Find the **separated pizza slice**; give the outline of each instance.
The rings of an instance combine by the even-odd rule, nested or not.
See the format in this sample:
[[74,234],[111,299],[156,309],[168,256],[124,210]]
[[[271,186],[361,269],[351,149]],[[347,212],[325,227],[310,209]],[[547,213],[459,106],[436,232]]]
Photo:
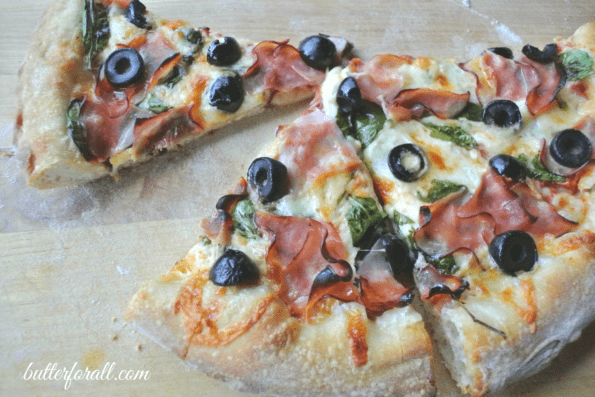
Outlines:
[[207,28],[195,28],[183,20],[167,21],[149,12],[140,1],[55,0],[50,5],[33,37],[33,41],[20,73],[16,142],[23,153],[29,185],[44,188],[82,183],[110,174],[116,174],[119,169],[141,162],[221,127],[261,111],[267,107],[297,102],[312,96],[324,77],[326,69],[337,64],[351,46],[347,41],[323,36],[312,36],[302,41],[300,50],[285,42],[257,42],[212,32]]
[[381,55],[365,63],[354,59],[348,67],[331,70],[322,86],[320,106],[360,148],[360,155],[370,169],[382,207],[419,252],[414,273],[419,294],[424,302],[437,345],[455,381],[466,394],[484,395],[544,368],[568,342],[576,339],[584,327],[595,317],[592,301],[595,282],[595,220],[592,204],[595,133],[593,119],[595,112],[585,87],[592,87],[595,25],[589,24],[579,29],[572,38],[539,49],[527,46],[516,56],[509,49],[494,48],[463,64],[442,60]]
[[430,365],[431,345],[421,317],[411,306],[413,287],[411,273],[415,259],[408,243],[393,231],[375,195],[370,175],[351,142],[345,138],[333,119],[313,108],[291,124],[280,128],[273,144],[248,167],[246,175],[229,194],[220,199],[214,216],[203,221],[204,234],[197,245],[166,275],[140,289],[129,306],[127,318],[153,339],[179,355],[189,364],[239,390],[287,396],[404,396],[435,395]]

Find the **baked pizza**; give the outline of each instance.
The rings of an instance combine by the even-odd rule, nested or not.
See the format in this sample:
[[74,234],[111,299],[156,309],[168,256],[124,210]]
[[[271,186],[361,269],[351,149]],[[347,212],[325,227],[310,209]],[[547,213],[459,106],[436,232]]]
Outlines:
[[432,347],[420,314],[412,308],[414,254],[407,241],[397,235],[376,197],[370,175],[354,146],[341,132],[334,120],[318,109],[311,109],[292,124],[280,129],[274,142],[262,155],[253,161],[235,189],[218,201],[214,216],[203,221],[204,234],[196,245],[168,274],[145,286],[134,296],[126,317],[148,335],[208,375],[224,380],[238,390],[278,395],[337,396],[434,395],[430,361]]
[[595,284],[595,230],[592,192],[594,184],[595,103],[591,97],[594,85],[595,23],[584,25],[569,40],[559,40],[540,49],[529,44],[516,53],[508,48],[490,48],[465,64],[422,57],[378,55],[366,62],[354,58],[346,68],[332,69],[323,85],[320,106],[360,148],[359,154],[370,170],[378,197],[386,213],[418,254],[413,272],[419,297],[423,300],[436,345],[456,382],[466,394],[482,395],[535,372],[544,367],[568,342],[573,341],[595,316],[595,307],[592,303]]
[[33,37],[33,42],[19,74],[19,112],[16,124],[16,143],[24,160],[28,183],[38,189],[84,183],[109,174],[116,175],[119,169],[141,162],[271,106],[294,103],[311,97],[324,78],[326,69],[339,63],[341,56],[352,48],[346,40],[320,35],[308,37],[301,42],[299,49],[284,41],[257,42],[213,32],[206,28],[195,28],[183,20],[166,21],[151,13],[139,0],[56,0],[50,5]]
[[54,0],[41,22],[20,73],[16,143],[25,161],[28,183],[38,189],[84,183],[147,160],[264,109],[314,97],[308,109],[293,123],[279,128],[272,143],[257,156],[227,195],[218,200],[213,217],[204,220],[197,244],[168,273],[140,288],[128,307],[127,320],[189,364],[241,391],[290,396],[412,396],[437,394],[431,364],[432,353],[437,349],[461,391],[478,397],[540,370],[595,317],[595,217],[593,209],[595,118],[595,24],[586,24],[571,37],[540,47],[528,45],[516,52],[506,47],[490,48],[467,62],[385,54],[342,62],[351,45],[345,40],[322,35],[307,37],[297,48],[284,41],[252,41],[197,28],[181,20],[167,21],[149,12],[139,0]]
[[[595,218],[593,214],[595,103],[591,96],[595,85],[595,23],[580,27],[572,37],[539,47],[528,45],[517,52],[505,47],[491,48],[467,62],[385,54],[367,60],[353,59],[345,66],[330,69],[309,109],[295,123],[280,128],[272,145],[253,161],[233,190],[217,202],[215,216],[203,221],[203,234],[194,248],[167,274],[141,288],[130,304],[127,316],[141,330],[197,368],[239,390],[280,395],[435,395],[430,360],[433,345],[439,352],[462,392],[478,397],[540,370],[595,317]],[[423,304],[413,309],[414,296]]]

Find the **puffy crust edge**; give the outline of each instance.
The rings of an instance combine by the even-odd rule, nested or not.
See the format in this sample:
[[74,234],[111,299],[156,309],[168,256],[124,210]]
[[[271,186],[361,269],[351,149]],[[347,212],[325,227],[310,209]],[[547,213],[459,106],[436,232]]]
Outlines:
[[109,173],[108,168],[102,164],[96,164],[85,161],[66,130],[66,110],[75,87],[90,76],[83,71],[83,51],[81,25],[83,2],[78,0],[55,0],[47,9],[34,33],[26,58],[19,72],[18,94],[19,115],[22,125],[17,122],[15,142],[26,165],[28,184],[38,188],[44,188],[77,184],[98,178]]
[[[430,365],[432,346],[420,316],[410,307],[389,311],[384,323],[368,321],[363,310],[356,304],[336,305],[331,315],[320,323],[304,324],[290,315],[284,303],[275,298],[258,321],[245,333],[228,345],[213,347],[191,344],[180,315],[174,314],[174,306],[186,282],[191,279],[192,273],[180,274],[180,268],[188,269],[189,262],[195,262],[194,254],[189,254],[167,275],[142,287],[130,302],[125,318],[147,336],[184,359],[187,364],[214,378],[224,381],[232,388],[246,392],[265,393],[282,396],[298,395],[303,396],[381,396],[388,395],[417,396],[434,396],[435,392]],[[362,367],[354,367],[346,329],[346,313],[359,311],[368,327],[369,361]],[[196,246],[191,252],[197,253]]]
[[537,320],[533,331],[529,325],[510,321],[505,322],[508,327],[516,327],[518,332],[516,336],[504,340],[501,336],[474,322],[466,311],[458,304],[443,308],[440,313],[428,307],[431,314],[429,320],[433,328],[437,346],[454,378],[463,391],[473,396],[480,396],[499,389],[521,379],[536,373],[548,365],[566,344],[578,339],[583,328],[595,319],[595,307],[593,303],[593,291],[595,291],[595,243],[589,243],[575,250],[559,256],[546,267],[542,267],[532,279],[535,286],[535,297],[537,305]]

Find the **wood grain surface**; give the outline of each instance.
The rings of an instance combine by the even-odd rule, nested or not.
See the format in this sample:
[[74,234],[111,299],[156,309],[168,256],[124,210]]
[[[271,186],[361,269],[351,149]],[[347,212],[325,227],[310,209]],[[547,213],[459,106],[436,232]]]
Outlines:
[[[17,156],[0,156],[0,371],[0,396],[246,396],[185,367],[182,361],[134,331],[122,319],[129,298],[142,283],[163,273],[192,246],[199,231],[198,220],[209,215],[216,201],[244,173],[252,157],[272,138],[277,125],[290,122],[303,108],[303,104],[266,113],[220,131],[180,151],[123,173],[119,181],[105,179],[85,186],[41,192],[25,187]],[[516,49],[528,43],[541,47],[557,36],[568,36],[583,23],[595,20],[593,0],[533,0],[517,1],[457,0],[425,1],[396,0],[357,2],[342,0],[297,0],[282,2],[269,0],[235,1],[145,0],[146,7],[168,19],[182,18],[226,35],[258,39],[289,40],[295,44],[310,34],[325,33],[348,38],[356,47],[356,54],[364,59],[381,52],[467,59],[489,47],[506,45]],[[0,153],[9,152],[12,144],[12,125],[16,112],[17,74],[37,22],[50,0],[0,0]],[[595,325],[591,324],[577,341],[565,348],[548,369],[498,394],[498,396],[595,396]],[[57,368],[102,369],[113,364],[113,370],[149,371],[148,380],[79,380],[69,385],[59,380],[27,380],[27,369],[41,370],[55,363]],[[438,363],[440,396],[460,395]]]

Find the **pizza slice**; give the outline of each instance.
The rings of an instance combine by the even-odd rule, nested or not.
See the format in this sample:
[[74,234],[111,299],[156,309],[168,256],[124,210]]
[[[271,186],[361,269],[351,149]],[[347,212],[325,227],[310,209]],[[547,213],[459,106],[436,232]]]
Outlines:
[[465,64],[422,57],[379,55],[366,62],[354,58],[347,67],[331,70],[322,86],[320,106],[360,148],[360,155],[369,168],[383,209],[419,252],[414,272],[417,290],[423,301],[436,344],[455,381],[464,392],[478,397],[542,369],[595,318],[595,308],[592,304],[595,281],[595,230],[592,193],[594,182],[595,109],[590,94],[595,82],[595,24],[586,24],[570,38],[538,49],[527,45],[519,55],[506,48],[492,48]]
[[420,314],[411,307],[413,287],[411,273],[415,259],[407,241],[394,232],[376,198],[372,182],[366,167],[333,120],[318,109],[311,109],[290,125],[279,128],[273,144],[253,162],[234,190],[220,199],[214,216],[203,221],[204,234],[186,256],[166,275],[140,289],[129,306],[127,318],[152,338],[181,357],[189,364],[239,390],[279,395],[334,396],[435,395],[430,367],[431,343]]
[[213,32],[206,28],[196,28],[181,20],[167,21],[148,11],[139,0],[55,0],[49,7],[33,37],[33,41],[19,76],[19,110],[15,142],[22,152],[29,184],[39,189],[83,183],[109,174],[116,175],[119,169],[144,161],[221,127],[261,111],[267,107],[292,103],[311,97],[324,78],[326,69],[339,63],[352,45],[345,40],[319,35],[306,38],[301,42],[299,50],[286,42],[263,41],[258,43]]

